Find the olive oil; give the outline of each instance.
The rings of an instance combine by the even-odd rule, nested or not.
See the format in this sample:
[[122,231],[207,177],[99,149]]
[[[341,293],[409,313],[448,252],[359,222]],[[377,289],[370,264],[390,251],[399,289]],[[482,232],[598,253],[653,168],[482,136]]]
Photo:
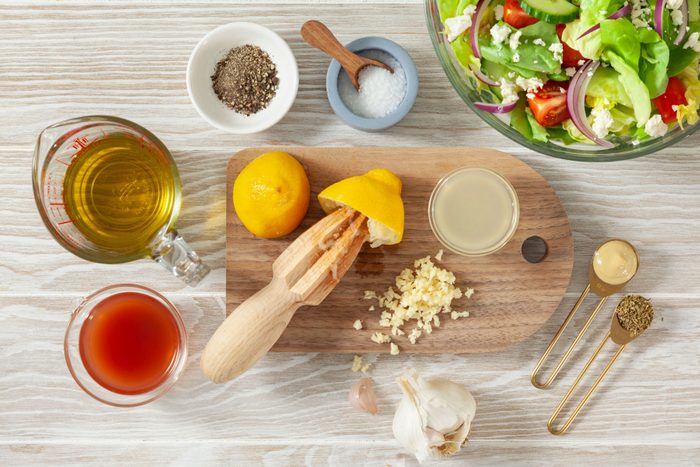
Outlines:
[[167,154],[153,144],[125,133],[113,133],[88,144],[72,160],[66,172],[63,184],[63,198],[65,209],[77,228],[95,247],[116,252],[125,258],[146,255],[149,245],[159,232],[179,210],[179,180]]

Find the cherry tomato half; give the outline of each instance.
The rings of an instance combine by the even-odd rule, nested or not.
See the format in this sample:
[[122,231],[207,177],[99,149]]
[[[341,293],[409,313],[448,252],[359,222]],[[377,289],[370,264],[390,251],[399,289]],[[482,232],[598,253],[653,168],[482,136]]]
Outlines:
[[528,104],[535,118],[539,124],[545,127],[550,127],[555,126],[570,118],[566,103],[566,91],[564,83],[553,81],[547,81],[542,88],[538,90],[532,98],[528,98]]
[[503,21],[517,29],[531,25],[538,22],[539,20],[525,13],[521,7],[518,0],[505,0],[504,7],[504,14]]
[[663,94],[658,97],[653,99],[655,105],[664,122],[668,124],[677,120],[676,112],[673,108],[673,106],[682,105],[687,105],[687,101],[685,97],[685,87],[680,79],[676,77],[670,77],[668,83],[666,90]]
[[562,63],[564,67],[579,67],[578,62],[581,60],[585,60],[578,50],[572,48],[568,45],[562,40],[562,35],[564,30],[566,26],[565,24],[557,24],[556,29],[557,34],[563,46],[563,63]]

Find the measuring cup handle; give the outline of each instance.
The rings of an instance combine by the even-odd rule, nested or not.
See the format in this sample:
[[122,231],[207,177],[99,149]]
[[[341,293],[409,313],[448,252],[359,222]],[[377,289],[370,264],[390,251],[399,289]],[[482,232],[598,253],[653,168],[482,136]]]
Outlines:
[[151,254],[154,260],[175,276],[181,279],[189,286],[195,287],[210,271],[210,268],[203,263],[197,254],[185,241],[177,231],[170,231],[165,234],[155,246]]

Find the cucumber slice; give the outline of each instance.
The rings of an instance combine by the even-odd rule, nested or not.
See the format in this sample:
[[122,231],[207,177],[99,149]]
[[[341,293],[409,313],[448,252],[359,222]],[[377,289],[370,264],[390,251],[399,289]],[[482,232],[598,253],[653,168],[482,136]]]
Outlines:
[[573,4],[566,0],[519,0],[520,5],[527,14],[545,22],[553,24],[566,23],[574,20],[578,16],[579,8]]

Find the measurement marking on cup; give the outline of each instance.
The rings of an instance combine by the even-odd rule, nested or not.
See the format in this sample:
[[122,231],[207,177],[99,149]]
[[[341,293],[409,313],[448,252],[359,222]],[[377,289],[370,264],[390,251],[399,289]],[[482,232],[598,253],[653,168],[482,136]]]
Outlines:
[[51,206],[62,206],[65,204],[62,202],[52,202],[48,204]]
[[70,223],[72,223],[75,221],[71,219],[57,223],[58,226]]

